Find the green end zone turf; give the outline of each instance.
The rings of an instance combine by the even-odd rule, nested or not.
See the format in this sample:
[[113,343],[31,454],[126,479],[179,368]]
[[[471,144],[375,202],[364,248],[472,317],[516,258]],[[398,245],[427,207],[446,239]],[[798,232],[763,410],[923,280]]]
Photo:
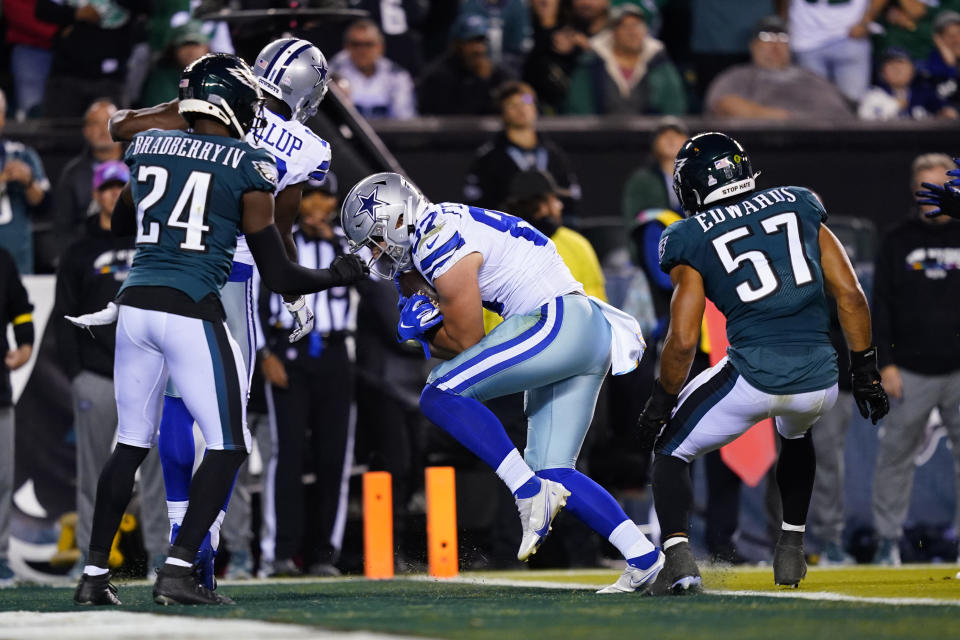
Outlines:
[[[379,582],[357,580],[234,585],[220,587],[240,604],[235,607],[163,607],[152,604],[150,585],[120,585],[121,610],[212,617],[246,618],[318,626],[331,629],[374,631],[449,638],[503,640],[510,638],[692,638],[729,639],[852,638],[960,638],[960,607],[874,604],[759,597],[712,595],[678,598],[642,598],[628,594],[599,596],[588,590],[564,590],[402,580]],[[25,587],[0,591],[0,610],[61,611],[88,610],[72,604],[72,588]],[[554,581],[571,582],[571,574],[548,573]],[[960,599],[960,581],[951,581]],[[546,577],[527,572],[534,579]]]

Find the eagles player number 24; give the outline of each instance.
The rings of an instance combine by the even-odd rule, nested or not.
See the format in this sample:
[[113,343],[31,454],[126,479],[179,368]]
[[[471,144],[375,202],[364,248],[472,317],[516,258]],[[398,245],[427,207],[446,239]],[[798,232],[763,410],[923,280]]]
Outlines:
[[[186,229],[185,240],[179,245],[182,250],[204,252],[208,249],[204,243],[204,233],[210,230],[205,223],[207,213],[208,197],[212,180],[212,174],[200,171],[191,171],[166,222],[168,227]],[[152,180],[151,190],[140,201],[137,212],[138,222],[137,244],[155,244],[159,241],[160,223],[151,220],[148,231],[144,227],[144,218],[148,210],[166,195],[169,174],[166,168],[159,166],[140,166],[137,176],[138,182],[143,183]],[[184,209],[188,210],[186,221],[182,219]]]
[[[734,241],[753,235],[749,227],[743,225],[719,236],[713,240],[712,244],[726,272],[731,275],[738,270],[748,261],[752,264],[761,284],[755,289],[748,280],[737,286],[736,290],[741,300],[746,303],[757,301],[775,293],[780,289],[780,282],[770,265],[771,260],[767,254],[760,250],[750,250],[737,255],[733,254],[729,245]],[[795,212],[785,212],[760,221],[764,231],[769,236],[784,230],[786,234],[791,265],[795,282],[798,287],[814,281],[800,236],[798,219]]]

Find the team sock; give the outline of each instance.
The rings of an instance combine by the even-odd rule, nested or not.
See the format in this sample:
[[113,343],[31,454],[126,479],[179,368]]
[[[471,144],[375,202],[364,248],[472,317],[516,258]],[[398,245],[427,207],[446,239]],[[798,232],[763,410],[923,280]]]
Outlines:
[[[184,510],[189,497],[191,480],[195,458],[195,450],[193,432],[194,419],[181,398],[172,396],[165,396],[159,431],[158,451],[160,456],[169,511],[171,503],[182,503]],[[175,518],[174,513],[168,513],[172,524]],[[180,512],[177,525],[184,515]]]
[[783,522],[801,526],[806,522],[816,471],[816,459],[812,436],[809,431],[801,438],[786,439],[781,436],[781,448],[776,470],[776,478],[780,492],[783,510]]
[[[476,399],[461,396],[427,385],[420,396],[420,407],[426,417],[453,437],[495,470],[511,491],[528,493],[533,485],[528,484],[535,475],[519,454],[500,422],[493,413]],[[539,491],[539,480],[534,484]]]
[[[119,442],[105,464],[98,480],[96,499],[88,555],[88,569],[101,569],[106,573],[110,549],[123,514],[130,501],[132,495],[136,472],[148,453],[150,448],[135,447]],[[97,575],[95,572],[87,575]]]
[[[659,454],[655,456],[653,467],[653,486],[654,502],[664,540],[677,536],[687,536],[689,529],[689,520],[693,502],[693,491],[689,463],[679,458],[669,455]],[[668,548],[664,543],[664,549]]]
[[208,452],[196,473],[190,489],[189,506],[172,547],[168,556],[192,562],[203,539],[219,514],[236,476],[237,471],[247,455],[246,451],[217,450]]
[[617,548],[630,565],[642,569],[646,569],[657,560],[659,552],[640,530],[632,520],[625,519],[612,531],[608,537],[609,542]]

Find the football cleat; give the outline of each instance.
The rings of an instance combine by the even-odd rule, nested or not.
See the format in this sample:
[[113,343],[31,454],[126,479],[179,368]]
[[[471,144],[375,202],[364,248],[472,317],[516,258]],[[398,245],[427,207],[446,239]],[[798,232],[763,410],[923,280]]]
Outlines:
[[655,563],[646,569],[642,569],[628,565],[623,573],[615,583],[597,591],[598,594],[617,593],[625,593],[634,592],[640,590],[647,585],[652,584],[663,567],[665,562],[665,556],[663,552],[659,552],[657,560]]
[[516,498],[522,526],[523,534],[517,557],[519,561],[525,561],[537,551],[543,540],[548,534],[552,527],[552,523],[557,514],[565,505],[567,499],[571,494],[563,485],[557,482],[545,479],[540,479],[541,486],[537,494],[529,498]]
[[901,565],[901,561],[899,549],[898,540],[890,538],[883,538],[880,542],[872,561],[873,564],[892,566],[896,567]]
[[163,605],[186,604],[223,605],[234,605],[234,601],[228,597],[214,592],[203,585],[196,571],[191,567],[183,567],[166,564],[157,573],[157,577],[153,590],[153,598],[155,603]]
[[[202,583],[206,588],[212,591],[217,589],[217,583],[215,573],[215,564],[216,550],[212,547],[210,531],[205,534],[194,560],[194,567],[199,576]],[[180,529],[181,525],[174,523],[171,527],[170,544],[174,544]]]
[[775,548],[773,561],[774,579],[776,585],[796,588],[801,580],[806,576],[807,570],[803,544],[803,533],[796,531],[782,531]]
[[673,545],[664,551],[665,560],[662,568],[654,581],[645,593],[649,595],[679,595],[696,594],[702,592],[702,580],[696,562],[690,549],[688,542]]
[[91,576],[83,573],[74,594],[74,602],[80,605],[91,605],[95,606],[108,605],[122,605],[117,595],[117,588],[110,581],[110,572],[97,576]]

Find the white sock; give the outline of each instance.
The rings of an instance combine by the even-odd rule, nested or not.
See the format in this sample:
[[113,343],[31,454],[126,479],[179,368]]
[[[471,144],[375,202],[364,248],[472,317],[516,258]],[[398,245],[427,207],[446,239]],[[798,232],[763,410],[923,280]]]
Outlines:
[[534,473],[519,454],[518,450],[514,448],[507,455],[496,469],[496,473],[508,487],[511,493],[515,492],[536,474]]
[[107,568],[98,567],[93,565],[86,565],[84,568],[83,573],[89,576],[98,576],[103,575],[109,572],[109,569]]
[[684,543],[689,543],[688,538],[684,536],[678,536],[667,539],[663,544],[662,547],[664,551],[677,544]]
[[212,547],[215,551],[219,549],[220,535],[220,530],[225,517],[225,511],[221,510],[209,529],[211,537],[211,543]]
[[646,554],[654,550],[654,546],[643,534],[632,520],[626,519],[613,530],[608,538],[609,542],[617,548],[625,559],[635,558]]
[[805,525],[792,525],[782,521],[782,530],[786,531],[797,532],[805,532]]
[[185,567],[191,567],[192,563],[168,556],[166,559],[165,564],[169,564],[174,566]]
[[182,526],[183,519],[188,507],[189,501],[167,501],[168,518],[172,529],[173,525]]

